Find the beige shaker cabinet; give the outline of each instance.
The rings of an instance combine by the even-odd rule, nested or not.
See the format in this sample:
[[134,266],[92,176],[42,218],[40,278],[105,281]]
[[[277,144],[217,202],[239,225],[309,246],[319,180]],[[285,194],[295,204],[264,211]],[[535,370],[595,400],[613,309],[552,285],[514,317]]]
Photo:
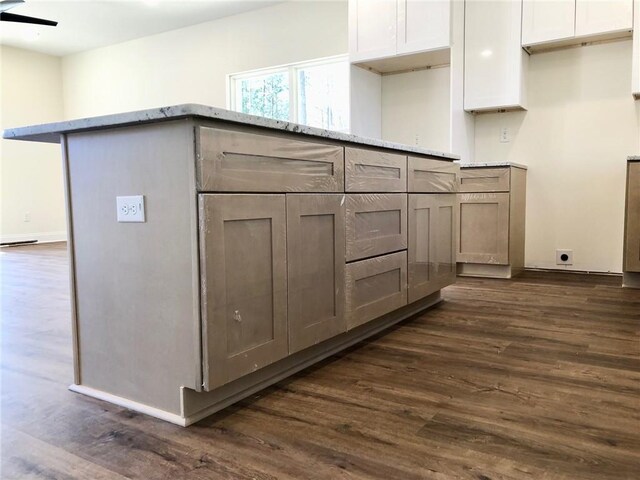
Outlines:
[[346,331],[345,315],[345,211],[343,194],[287,194],[287,250],[288,286],[289,353],[296,352]]
[[201,251],[201,270],[203,278],[201,289],[202,303],[204,387],[208,390],[218,387],[280,359],[288,355],[287,326],[287,297],[285,195],[243,195],[201,194],[199,198]]
[[623,271],[623,286],[627,287],[640,288],[640,157],[630,157],[627,164],[626,193],[625,226],[624,252]]
[[525,214],[526,194],[526,168],[512,164],[505,164],[501,166],[469,165],[462,165],[459,182],[458,215],[459,228],[457,247],[458,274],[462,275],[510,278],[524,269]]
[[449,194],[409,194],[408,207],[408,301],[412,302],[455,282],[456,270],[457,197],[455,193]]
[[[438,214],[427,228],[415,217],[413,243],[407,252],[407,167],[409,154],[414,168],[412,188],[416,198],[433,186],[453,185],[457,168],[451,155],[254,117],[198,105],[178,106],[6,131],[5,137],[62,144],[67,188],[72,288],[75,377],[71,390],[187,426],[442,301],[439,289],[454,281],[446,269],[449,248],[454,249],[451,193],[435,193]],[[438,264],[432,274],[442,279],[425,287],[422,276],[408,299],[408,258],[426,243],[433,243]],[[142,195],[146,220],[137,223],[117,221],[117,196]]]

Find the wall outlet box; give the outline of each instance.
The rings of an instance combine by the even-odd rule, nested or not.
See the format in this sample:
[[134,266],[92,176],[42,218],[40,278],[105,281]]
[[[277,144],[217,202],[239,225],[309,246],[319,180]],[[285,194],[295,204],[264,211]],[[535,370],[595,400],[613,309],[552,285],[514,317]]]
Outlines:
[[503,127],[500,131],[500,142],[503,143],[509,143],[510,141],[510,133],[508,128],[507,127]]
[[117,210],[117,222],[145,222],[144,195],[136,195],[134,196],[116,196]]
[[556,264],[559,265],[573,265],[573,251],[571,250],[556,250]]

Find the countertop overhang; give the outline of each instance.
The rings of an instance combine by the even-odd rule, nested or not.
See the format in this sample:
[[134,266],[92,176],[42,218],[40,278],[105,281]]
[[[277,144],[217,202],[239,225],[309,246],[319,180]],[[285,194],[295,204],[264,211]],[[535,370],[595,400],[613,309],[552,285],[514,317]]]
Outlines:
[[3,138],[8,139],[49,143],[60,143],[62,134],[75,133],[87,131],[144,124],[190,117],[221,121],[295,133],[304,135],[357,144],[394,150],[409,154],[416,154],[437,157],[450,161],[459,160],[459,156],[449,153],[432,150],[417,146],[408,145],[350,134],[301,125],[289,122],[260,117],[199,104],[183,104],[177,105],[73,120],[8,129],[3,131]]

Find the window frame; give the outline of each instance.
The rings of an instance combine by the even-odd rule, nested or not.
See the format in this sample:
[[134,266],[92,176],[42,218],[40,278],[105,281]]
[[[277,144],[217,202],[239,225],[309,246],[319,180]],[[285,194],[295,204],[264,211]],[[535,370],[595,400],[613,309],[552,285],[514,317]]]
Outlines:
[[[226,99],[227,109],[242,113],[237,107],[236,96],[237,91],[236,86],[237,81],[249,78],[285,72],[288,72],[289,90],[289,117],[288,121],[294,123],[299,123],[298,112],[298,72],[305,69],[335,63],[344,63],[347,70],[348,83],[350,83],[350,66],[348,54],[342,54],[308,61],[299,62],[235,73],[226,75],[227,92]],[[351,116],[349,111],[346,128],[338,131],[347,132],[350,130],[351,120]],[[350,90],[348,96],[350,102]]]

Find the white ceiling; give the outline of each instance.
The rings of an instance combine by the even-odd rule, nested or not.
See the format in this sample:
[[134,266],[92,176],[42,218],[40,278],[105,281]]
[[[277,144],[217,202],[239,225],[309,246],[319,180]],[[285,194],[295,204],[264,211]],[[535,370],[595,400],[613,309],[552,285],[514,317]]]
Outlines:
[[29,0],[8,11],[17,14],[59,21],[58,27],[39,26],[8,22],[0,22],[0,44],[61,56],[180,28],[280,3],[279,1],[257,0],[128,0],[95,1],[88,0]]

